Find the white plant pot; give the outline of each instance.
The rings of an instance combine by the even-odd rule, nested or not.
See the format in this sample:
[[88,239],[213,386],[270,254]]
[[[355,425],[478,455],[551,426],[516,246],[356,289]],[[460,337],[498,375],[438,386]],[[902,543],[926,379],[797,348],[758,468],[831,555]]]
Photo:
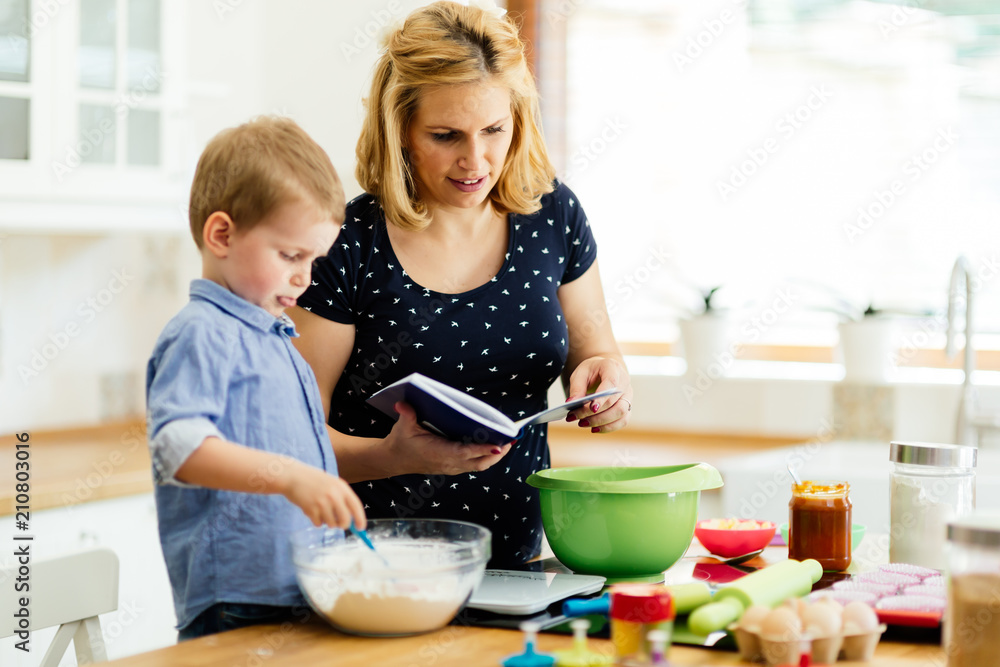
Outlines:
[[734,361],[732,347],[731,320],[727,315],[711,313],[688,319],[682,319],[679,323],[684,357],[687,364],[687,373],[693,375],[702,372],[712,378],[725,376],[731,368]]
[[841,322],[839,326],[839,358],[845,369],[844,382],[860,384],[888,384],[895,374],[898,343],[898,324],[895,319],[882,317],[865,317],[860,320]]

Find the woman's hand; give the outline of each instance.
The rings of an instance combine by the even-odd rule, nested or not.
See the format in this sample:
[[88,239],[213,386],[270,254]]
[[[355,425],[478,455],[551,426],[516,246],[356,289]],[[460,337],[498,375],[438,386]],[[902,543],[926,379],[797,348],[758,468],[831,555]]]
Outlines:
[[574,370],[569,379],[569,397],[572,398],[613,388],[617,388],[621,393],[598,399],[579,408],[567,416],[567,421],[579,420],[579,425],[596,433],[611,432],[625,427],[629,420],[633,393],[628,372],[618,359],[607,357],[592,357],[582,361]]
[[511,448],[512,442],[504,445],[482,444],[465,444],[448,440],[433,434],[418,425],[414,409],[404,402],[397,402],[394,407],[400,417],[383,443],[389,449],[396,474],[452,475],[486,470],[498,462]]

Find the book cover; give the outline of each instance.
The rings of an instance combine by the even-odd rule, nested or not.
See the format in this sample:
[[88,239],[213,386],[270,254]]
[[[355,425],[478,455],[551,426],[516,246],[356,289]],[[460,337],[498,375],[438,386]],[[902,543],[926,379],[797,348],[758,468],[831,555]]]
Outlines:
[[595,399],[619,393],[615,388],[581,397],[548,409],[518,421],[514,421],[485,402],[450,386],[427,377],[419,373],[414,373],[373,394],[366,402],[393,418],[399,418],[393,407],[399,401],[407,403],[415,410],[418,423],[429,431],[453,441],[475,444],[504,444],[518,437],[525,426],[550,422],[563,418],[570,412]]

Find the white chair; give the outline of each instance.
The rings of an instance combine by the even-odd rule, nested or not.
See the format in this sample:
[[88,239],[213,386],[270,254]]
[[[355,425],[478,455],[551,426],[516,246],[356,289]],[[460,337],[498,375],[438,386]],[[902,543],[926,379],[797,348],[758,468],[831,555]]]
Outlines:
[[[0,638],[10,637],[20,631],[15,615],[21,607],[19,600],[23,597],[29,598],[30,631],[56,626],[60,626],[41,663],[41,667],[56,667],[72,639],[79,664],[108,660],[98,615],[118,609],[119,564],[118,557],[111,549],[101,548],[61,556],[49,559],[30,562],[29,592],[16,592],[15,586],[20,564],[16,562],[0,571]],[[15,548],[21,544],[34,546],[31,541],[14,542]]]

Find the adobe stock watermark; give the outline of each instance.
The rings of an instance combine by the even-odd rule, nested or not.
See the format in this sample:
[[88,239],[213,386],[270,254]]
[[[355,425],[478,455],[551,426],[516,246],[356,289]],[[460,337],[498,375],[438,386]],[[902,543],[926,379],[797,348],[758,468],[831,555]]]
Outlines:
[[115,449],[100,461],[95,462],[90,465],[91,470],[87,472],[86,476],[77,477],[72,493],[63,491],[60,498],[60,503],[68,509],[73,509],[80,503],[91,499],[94,494],[111,476],[118,468],[127,462],[127,456],[140,447],[145,447],[147,440],[147,431],[145,422],[140,425],[133,425],[120,436],[120,447]]
[[382,38],[384,31],[389,29],[401,17],[402,9],[399,0],[390,0],[383,9],[374,10],[370,12],[371,19],[362,26],[356,26],[351,41],[341,41],[339,45],[340,50],[345,59],[349,63],[366,49],[373,45],[377,47]]
[[112,106],[114,119],[104,118],[94,127],[81,131],[79,140],[74,144],[66,147],[66,155],[62,162],[56,160],[52,164],[52,170],[59,183],[74,170],[82,164],[84,159],[96,150],[109,137],[115,137],[118,123],[127,119],[129,113],[145,100],[150,93],[160,90],[165,73],[148,67],[139,85],[118,97]]
[[746,344],[756,342],[786,314],[792,309],[799,299],[789,287],[777,290],[770,304],[743,323],[739,330],[740,338],[730,344],[728,348],[715,354],[713,361],[704,368],[698,368],[692,376],[692,381],[686,382],[682,387],[682,392],[689,405],[693,405],[695,401],[709,391],[719,379],[725,376],[737,359]]
[[86,325],[93,322],[135,278],[124,268],[112,271],[112,275],[104,287],[78,304],[76,310],[77,318],[70,321],[59,330],[48,335],[48,340],[40,346],[32,349],[29,362],[18,365],[17,370],[23,384],[27,386],[32,379],[39,376],[60,353],[82,332]]
[[768,503],[772,499],[780,493],[789,494],[792,479],[787,469],[797,470],[810,461],[822,450],[823,445],[833,440],[837,432],[836,425],[832,420],[822,418],[815,436],[806,443],[795,447],[785,458],[786,467],[777,469],[764,481],[757,482],[755,491],[751,492],[749,496],[742,498],[738,512],[740,519],[757,519],[759,513]]
[[[57,15],[62,8],[69,4],[69,0],[36,0],[27,4],[32,10],[29,17],[22,17],[19,31],[16,35],[26,39],[32,39],[40,31],[46,28]],[[13,40],[15,34],[8,34],[8,39]]]
[[892,10],[887,19],[880,19],[877,24],[883,39],[887,39],[902,28],[907,27],[913,22],[920,22],[930,17],[931,13],[923,9],[919,0],[910,0],[891,5]]
[[617,116],[606,120],[602,129],[587,142],[577,147],[569,160],[569,166],[564,181],[572,185],[576,177],[587,170],[591,164],[607,151],[609,146],[617,140],[629,126],[621,117]]
[[768,136],[760,145],[746,149],[746,158],[732,168],[727,179],[717,181],[716,188],[724,203],[741,188],[745,186],[754,175],[769,162],[771,157],[815,116],[833,96],[833,92],[827,88],[826,83],[812,86],[806,99],[800,104],[777,120],[774,126],[777,136]]
[[217,17],[220,21],[225,20],[227,16],[243,5],[245,0],[213,0],[212,5]]
[[606,299],[606,308],[610,316],[623,304],[650,282],[654,274],[667,265],[672,256],[660,246],[651,249],[644,261],[617,280],[612,288],[614,295]]
[[567,21],[571,15],[577,11],[584,2],[584,0],[555,0],[557,1],[544,3],[545,7],[545,18],[550,27]]
[[874,226],[906,192],[908,183],[915,183],[947,152],[954,146],[959,135],[949,126],[938,130],[930,146],[906,159],[901,166],[902,177],[893,179],[885,189],[876,189],[872,195],[873,200],[867,205],[858,206],[854,222],[844,224],[843,228],[849,242],[853,244]]
[[678,72],[683,74],[685,69],[695,63],[706,51],[712,47],[723,34],[729,25],[735,22],[740,15],[741,10],[745,10],[748,0],[734,0],[732,8],[723,8],[717,15],[712,18],[702,21],[700,30],[688,38],[683,49],[673,53],[673,59]]

